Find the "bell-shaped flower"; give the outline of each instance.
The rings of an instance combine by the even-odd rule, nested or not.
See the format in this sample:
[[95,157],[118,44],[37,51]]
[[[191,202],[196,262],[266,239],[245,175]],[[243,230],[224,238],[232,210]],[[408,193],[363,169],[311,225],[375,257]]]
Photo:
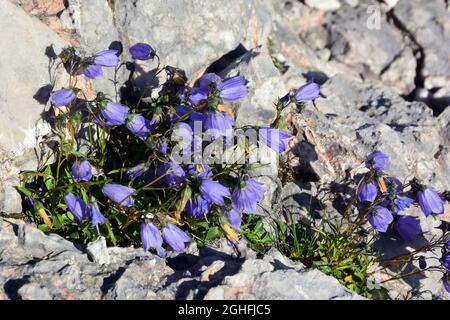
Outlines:
[[408,242],[409,242],[417,238],[422,232],[419,219],[409,216],[401,216],[398,221],[396,225],[396,229],[399,234],[402,238],[404,240]]
[[367,158],[365,162],[365,165],[368,169],[373,170],[385,170],[388,164],[389,156],[381,152],[376,150],[367,156]]
[[146,221],[141,224],[140,230],[140,234],[142,245],[145,251],[149,250],[151,248],[155,249],[159,257],[166,257],[166,251],[162,247],[163,241],[160,230],[152,223],[150,221]]
[[262,184],[251,178],[241,183],[238,187],[233,193],[232,197],[233,203],[233,208],[239,212],[256,213],[256,205],[262,198],[264,194],[265,190]]
[[141,115],[139,114],[133,114],[128,117],[128,120],[126,124],[126,125],[130,132],[140,139],[144,141],[146,140],[154,128],[154,125],[147,119]]
[[183,252],[185,249],[186,243],[189,243],[192,239],[182,230],[175,225],[170,223],[163,229],[163,235],[164,241],[173,251],[178,252]]
[[72,89],[62,88],[62,89],[52,92],[50,99],[51,103],[56,107],[66,106],[67,105],[71,103],[76,97],[75,93]]
[[208,179],[202,179],[199,189],[203,198],[208,201],[220,206],[224,206],[225,202],[224,198],[231,196],[229,189],[227,187],[216,181]]
[[92,176],[92,168],[89,162],[90,161],[85,160],[81,161],[77,159],[73,164],[72,167],[72,177],[76,183],[83,181],[87,182],[91,180]]
[[217,88],[220,92],[220,97],[227,101],[235,101],[244,97],[248,94],[248,89],[246,86],[246,79],[242,76],[237,76],[230,78],[226,79],[218,83]]
[[190,149],[191,144],[193,139],[193,132],[190,126],[187,124],[183,122],[179,122],[174,125],[172,130],[171,139],[176,142],[185,149]]
[[102,50],[104,51],[97,52],[94,56],[95,65],[103,67],[115,67],[119,64],[120,60],[118,56],[117,55],[118,51],[116,50]]
[[149,44],[143,43],[137,43],[135,44],[129,48],[129,51],[133,59],[138,60],[148,60],[153,59],[155,55],[155,51]]
[[206,200],[202,197],[202,196],[198,195],[193,198],[188,200],[186,204],[186,211],[189,216],[196,218],[205,218],[208,213],[209,213],[210,209],[210,202]]
[[226,112],[220,111],[210,110],[212,111],[207,112],[205,116],[203,126],[206,131],[215,139],[221,136],[229,136],[232,134],[232,130],[234,125],[234,121]]
[[378,188],[376,183],[372,182],[367,182],[365,181],[360,184],[358,191],[358,200],[361,202],[372,202],[376,199],[378,192]]
[[288,145],[286,140],[292,137],[290,134],[284,132],[274,128],[259,128],[259,142],[263,143],[278,153],[282,153],[286,150]]
[[177,186],[183,183],[186,179],[186,174],[182,167],[178,164],[174,162],[170,161],[157,166],[156,174],[161,180],[165,185],[173,187],[173,186]]
[[98,207],[97,204],[93,203],[92,203],[87,206],[88,215],[90,218],[93,225],[99,224],[101,225],[105,223],[106,221],[106,219],[101,212]]
[[103,192],[109,199],[123,207],[129,207],[134,205],[134,199],[131,194],[134,194],[136,190],[130,187],[125,186],[117,184],[105,184],[102,190]]
[[103,76],[103,70],[101,66],[95,65],[89,65],[82,69],[82,73],[87,77],[91,79],[94,79]]
[[72,214],[79,224],[80,223],[84,220],[84,219],[88,217],[87,207],[85,202],[80,198],[74,194],[72,193],[67,193],[64,198],[64,201],[68,209]]
[[232,227],[236,230],[238,230],[240,227],[242,222],[242,218],[240,213],[233,209],[232,209],[228,211],[224,211],[224,214],[227,219]]
[[374,206],[370,211],[368,216],[368,220],[371,225],[380,232],[386,232],[388,227],[392,222],[393,221],[393,217],[390,211],[387,209],[381,206]]
[[418,199],[420,207],[425,216],[429,216],[431,214],[444,214],[444,201],[440,195],[431,187],[428,187],[418,192]]
[[295,94],[295,98],[297,102],[304,102],[314,100],[320,97],[320,88],[319,84],[312,82],[308,82],[299,88]]
[[126,170],[127,175],[130,180],[134,180],[141,176],[147,171],[149,167],[147,163],[142,163],[130,168]]
[[101,113],[105,121],[105,125],[107,126],[111,126],[120,125],[124,124],[128,116],[129,110],[129,108],[119,103],[111,102],[109,102],[104,109],[101,110]]
[[403,194],[399,194],[395,195],[395,197],[393,201],[393,208],[392,208],[395,213],[405,210],[413,205],[414,201],[414,200],[408,197],[402,193]]

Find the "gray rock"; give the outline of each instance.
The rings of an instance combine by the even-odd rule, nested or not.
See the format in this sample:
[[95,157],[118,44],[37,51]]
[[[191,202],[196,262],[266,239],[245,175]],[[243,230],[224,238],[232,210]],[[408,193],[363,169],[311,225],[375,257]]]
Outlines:
[[[257,259],[256,254],[246,247],[243,241],[239,248],[241,258],[237,257],[232,248],[224,241],[220,241],[217,246],[202,247],[199,251],[191,245],[188,253],[178,254],[171,253],[166,260],[160,258],[141,249],[127,248],[108,248],[109,262],[102,265],[90,261],[83,245],[75,246],[70,242],[54,234],[46,235],[32,226],[18,220],[10,219],[0,219],[0,245],[2,258],[0,262],[0,297],[4,299],[202,299],[215,298],[244,299],[278,299],[282,298],[299,299],[313,298],[320,299],[356,299],[360,297],[341,286],[336,280],[317,271],[308,269],[285,258],[279,252],[272,250],[262,259]],[[291,287],[280,295],[283,288]],[[87,251],[92,252],[92,244]],[[268,281],[272,278],[278,281]]]
[[35,167],[38,160],[33,152],[41,137],[49,132],[50,126],[41,119],[41,114],[44,110],[51,88],[48,70],[49,59],[45,54],[51,52],[51,46],[57,53],[66,43],[62,39],[39,20],[29,16],[24,11],[8,1],[1,1],[0,6],[0,20],[4,34],[0,40],[0,81],[4,84],[0,90],[0,111],[2,115],[0,122],[1,131],[0,142],[0,212],[21,213],[21,200],[14,187],[18,185],[18,174],[20,170]]
[[87,246],[87,252],[90,258],[95,262],[101,265],[103,264],[107,264],[111,261],[110,260],[109,254],[107,249],[106,240],[104,237],[100,236],[96,241],[90,242]]
[[[131,1],[122,0],[118,1],[96,0],[88,3],[78,0],[70,0],[68,9],[63,14],[63,21],[65,25],[76,33],[85,48],[91,50],[99,50],[109,45],[113,41],[121,41],[125,49],[137,42],[145,42],[154,46],[163,63],[184,69],[189,77],[241,44],[249,49],[265,42],[270,26],[270,13],[266,11],[265,6],[255,6],[255,1],[251,0],[241,1],[234,0],[220,3],[203,0],[194,2],[184,0],[156,1]],[[130,57],[126,49],[123,54]],[[144,72],[146,67],[141,64]]]
[[341,6],[341,2],[338,0],[305,0],[306,5],[307,5],[313,8],[322,10],[327,11],[334,11],[338,10]]
[[421,71],[421,77],[423,77],[424,85],[426,89],[446,87],[450,87],[450,63],[448,57],[450,38],[450,12],[446,10],[445,1],[433,0],[435,1],[417,0],[400,0],[396,5],[394,9],[394,14],[404,27],[413,37],[423,51],[423,65]]
[[329,44],[331,50],[332,58],[342,62],[355,68],[366,78],[373,79],[380,77],[386,84],[394,86],[400,93],[407,94],[411,92],[414,88],[416,61],[411,48],[404,43],[402,33],[392,25],[387,22],[384,13],[380,12],[379,25],[372,27],[369,23],[370,16],[367,9],[369,5],[376,5],[376,2],[370,2],[355,8],[346,7],[336,13],[336,15],[329,16],[327,24],[330,35]]
[[[319,112],[308,107],[299,118],[296,127],[299,131],[298,144],[305,140],[314,147],[315,156],[310,160],[311,167],[318,166],[320,170],[314,170],[322,182],[329,182],[344,177],[346,171],[356,168],[364,159],[367,154],[377,149],[389,154],[390,158],[388,173],[392,174],[404,179],[413,175],[433,185],[440,190],[447,190],[449,186],[448,176],[449,176],[448,166],[443,165],[448,153],[443,147],[448,145],[448,139],[440,135],[440,126],[437,120],[432,116],[432,112],[425,104],[418,102],[406,102],[391,89],[386,87],[373,87],[346,80],[344,76],[335,76],[322,87],[322,93],[328,98],[315,101]],[[305,132],[306,139],[300,137]],[[300,163],[303,159],[299,159],[296,163]]]
[[239,100],[236,119],[236,126],[239,127],[250,125],[261,126],[269,126],[275,119],[277,114],[276,109],[274,104],[278,98],[284,96],[287,92],[283,83],[279,81],[279,71],[275,68],[269,55],[265,53],[257,53],[256,57],[250,58],[248,62],[243,61],[235,67],[230,70],[225,70],[221,75],[224,77],[230,77],[239,74],[244,75],[248,82],[249,94],[243,99]]

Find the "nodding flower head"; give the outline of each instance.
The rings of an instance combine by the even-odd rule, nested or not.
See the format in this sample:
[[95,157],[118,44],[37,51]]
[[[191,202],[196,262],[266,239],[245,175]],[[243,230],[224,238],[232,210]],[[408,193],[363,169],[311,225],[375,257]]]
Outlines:
[[409,242],[417,238],[422,232],[419,219],[409,216],[401,216],[398,221],[396,225],[396,229],[400,235],[405,241]]
[[62,88],[62,89],[52,92],[50,99],[51,103],[56,107],[60,107],[65,106],[69,104],[75,99],[76,99],[76,95],[72,89]]
[[193,198],[189,200],[188,201],[186,205],[186,211],[188,215],[193,217],[196,218],[205,218],[206,216],[209,212],[211,203],[203,198],[202,196],[198,195]]
[[134,205],[134,200],[132,196],[133,193],[135,193],[135,189],[117,184],[105,184],[102,190],[103,192],[109,199],[123,207],[129,207]]
[[84,219],[88,217],[87,207],[85,202],[80,198],[74,194],[72,193],[67,193],[64,198],[65,203],[68,209],[72,214],[74,216],[78,223],[81,223]]
[[92,168],[89,162],[90,161],[85,160],[79,161],[81,160],[77,160],[73,163],[72,168],[72,177],[76,183],[83,181],[87,182],[91,180],[92,176]]
[[369,223],[376,229],[380,232],[386,232],[388,227],[392,222],[393,221],[393,217],[390,211],[387,209],[381,206],[374,206],[369,213],[368,218]]
[[103,70],[101,66],[95,65],[88,65],[82,69],[82,73],[87,77],[91,79],[94,79],[103,76]]
[[157,251],[158,256],[162,257],[166,257],[166,251],[162,247],[163,241],[160,230],[152,223],[148,220],[141,224],[140,230],[140,234],[142,245],[145,251],[149,250],[151,247]]
[[99,224],[101,225],[105,223],[106,221],[106,219],[101,212],[98,207],[97,204],[93,203],[89,204],[87,209],[88,213],[88,215],[90,218],[93,225]]
[[263,186],[258,182],[250,178],[240,184],[243,184],[237,188],[234,192],[232,196],[233,204],[234,209],[239,212],[256,213],[256,205],[262,198],[264,194],[265,190]]
[[245,97],[248,93],[248,89],[246,86],[247,80],[242,76],[236,76],[222,80],[219,76],[213,73],[207,73],[202,76],[199,80],[199,86],[195,87],[190,90],[190,95],[189,99],[191,103],[196,104],[208,99],[209,94],[211,93],[214,87],[216,91],[223,100],[232,102]]
[[185,249],[186,243],[189,243],[192,239],[182,230],[175,225],[170,223],[163,229],[163,237],[166,244],[168,244],[171,249],[176,252],[183,252]]
[[229,189],[227,187],[216,181],[208,179],[201,179],[201,183],[199,188],[203,198],[214,204],[221,206],[225,206],[225,198],[231,196]]
[[129,116],[128,115],[128,120],[126,124],[127,127],[133,135],[144,141],[146,140],[154,128],[154,125],[147,119],[141,115],[139,114],[133,114]]
[[297,102],[304,102],[314,100],[319,98],[320,96],[320,87],[317,83],[311,82],[309,82],[299,88],[295,94],[295,98]]
[[376,169],[377,170],[385,170],[388,164],[389,156],[379,151],[373,151],[372,153],[368,155],[365,164],[368,169],[372,170]]
[[94,56],[95,65],[103,67],[115,67],[119,64],[120,60],[118,56],[117,55],[118,51],[116,50],[102,50],[104,51],[97,52]]
[[420,190],[417,195],[418,197],[419,204],[423,213],[427,216],[431,214],[444,214],[444,201],[440,195],[433,188],[429,187],[425,187]]
[[138,60],[149,60],[154,58],[155,56],[155,51],[149,44],[143,43],[137,43],[135,44],[129,48],[129,51],[133,59]]
[[124,124],[128,116],[129,110],[129,108],[119,103],[111,102],[109,102],[104,109],[101,110],[101,113],[104,119],[106,127],[107,126],[111,126],[120,125]]
[[376,199],[378,192],[378,188],[376,183],[375,182],[363,181],[360,185],[358,191],[358,200],[361,202],[372,202]]
[[286,140],[292,137],[290,134],[284,132],[274,128],[268,128],[264,127],[259,129],[259,142],[264,144],[278,153],[282,153],[287,149],[288,145]]

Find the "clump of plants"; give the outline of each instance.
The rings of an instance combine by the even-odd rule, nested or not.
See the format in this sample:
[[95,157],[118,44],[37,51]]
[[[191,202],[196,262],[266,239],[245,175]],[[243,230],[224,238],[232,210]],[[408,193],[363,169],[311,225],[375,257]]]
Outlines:
[[[44,231],[58,232],[68,238],[85,243],[104,236],[109,244],[125,246],[132,245],[155,251],[161,257],[165,257],[168,251],[183,252],[192,240],[200,244],[225,236],[231,244],[244,237],[255,251],[262,253],[273,244],[285,255],[333,276],[350,289],[367,296],[371,294],[368,283],[370,266],[381,259],[371,245],[378,235],[392,228],[406,241],[412,241],[422,233],[418,219],[404,213],[411,206],[418,205],[426,216],[442,214],[444,210],[444,199],[438,192],[414,179],[406,183],[384,173],[389,157],[378,150],[370,154],[353,183],[355,192],[346,203],[346,208],[337,219],[324,219],[319,227],[308,226],[297,222],[287,223],[280,219],[273,221],[277,231],[274,235],[265,229],[262,219],[254,215],[267,190],[254,174],[268,152],[280,154],[287,150],[290,134],[281,131],[286,127],[281,112],[293,102],[302,110],[304,103],[320,98],[320,86],[312,81],[276,100],[278,114],[272,126],[262,127],[254,126],[236,127],[236,115],[239,111],[239,101],[248,95],[247,81],[244,74],[223,79],[215,73],[204,74],[191,87],[182,70],[169,66],[162,66],[155,50],[148,44],[138,43],[128,48],[132,61],[121,61],[118,50],[105,50],[85,57],[72,47],[66,48],[58,55],[69,76],[69,83],[82,76],[92,79],[102,77],[105,67],[114,69],[114,98],[99,91],[92,100],[73,85],[51,92],[49,112],[53,114],[53,128],[56,144],[36,171],[23,172],[23,181],[20,189],[27,204],[26,214]],[[442,246],[442,266],[437,269],[443,273],[443,286],[450,292],[450,249],[448,228],[441,237],[420,250],[396,259],[393,263],[422,259],[421,252]],[[124,67],[132,73],[137,64],[151,64],[157,61],[157,65],[152,71],[153,76],[142,87],[133,83],[132,77],[120,88],[116,80],[118,72]],[[292,179],[292,170],[284,163],[281,179]],[[426,261],[420,265],[426,270]]]
[[[248,95],[247,82],[243,74],[224,79],[213,73],[204,74],[193,87],[188,86],[183,71],[170,66],[161,66],[155,50],[149,44],[137,43],[128,49],[133,61],[121,61],[117,50],[103,50],[91,56],[82,56],[72,47],[64,49],[59,56],[70,77],[69,84],[79,75],[92,79],[102,77],[105,68],[113,68],[116,76],[121,67],[133,70],[136,63],[151,63],[157,60],[159,65],[152,71],[155,76],[141,88],[129,81],[120,88],[114,80],[116,97],[111,97],[99,91],[93,100],[88,100],[81,90],[74,87],[61,88],[52,92],[50,98],[50,112],[54,113],[54,131],[57,136],[57,145],[49,156],[54,162],[44,161],[36,172],[23,172],[22,191],[29,205],[27,213],[43,231],[56,231],[71,239],[88,242],[102,235],[113,245],[142,245],[145,250],[153,249],[163,258],[168,250],[182,252],[193,238],[200,243],[225,235],[231,243],[238,241],[242,215],[254,213],[265,192],[265,187],[252,176],[252,169],[260,164],[260,149],[269,147],[279,154],[286,149],[286,141],[290,135],[275,128],[265,127],[245,127],[245,134],[238,135],[235,120],[238,101]],[[153,85],[156,76],[166,74],[163,84]]]

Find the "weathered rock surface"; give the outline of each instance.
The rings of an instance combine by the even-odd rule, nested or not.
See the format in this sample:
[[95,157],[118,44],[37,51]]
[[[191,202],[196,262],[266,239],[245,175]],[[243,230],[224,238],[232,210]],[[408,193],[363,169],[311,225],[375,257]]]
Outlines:
[[406,102],[391,89],[387,87],[375,87],[349,81],[343,76],[339,75],[332,78],[323,85],[322,92],[326,99],[320,99],[315,102],[318,110],[314,110],[310,104],[303,113],[297,116],[295,121],[301,134],[305,134],[307,144],[301,143],[293,147],[293,152],[299,154],[299,163],[312,158],[305,154],[311,152],[309,145],[313,145],[316,156],[308,164],[314,173],[319,176],[322,182],[327,182],[344,177],[347,171],[355,168],[362,163],[365,156],[375,149],[381,150],[390,155],[388,172],[405,179],[411,174],[443,190],[450,188],[448,165],[447,167],[448,152],[446,147],[449,143],[448,139],[440,134],[441,127],[438,120],[432,116],[432,111],[422,102]]
[[49,132],[50,126],[40,118],[52,88],[48,71],[50,55],[64,46],[66,42],[36,18],[28,16],[25,11],[8,1],[0,1],[0,22],[4,34],[0,39],[0,81],[2,85],[0,89],[0,148],[0,212],[6,212],[21,213],[20,197],[13,187],[19,184],[18,174],[20,170],[32,169],[35,165],[36,158],[34,150],[41,136]]
[[306,268],[300,264],[295,264],[275,251],[271,251],[262,259],[257,259],[252,251],[241,246],[241,256],[237,257],[232,252],[231,248],[223,242],[217,248],[205,247],[198,250],[192,245],[185,254],[172,254],[166,261],[141,249],[125,248],[106,248],[110,258],[108,263],[96,263],[91,261],[85,251],[85,246],[77,246],[55,234],[46,235],[32,226],[21,221],[10,219],[0,219],[0,246],[1,250],[0,271],[0,299],[225,299],[362,299],[357,295],[351,292],[339,284],[337,280],[318,271]]

